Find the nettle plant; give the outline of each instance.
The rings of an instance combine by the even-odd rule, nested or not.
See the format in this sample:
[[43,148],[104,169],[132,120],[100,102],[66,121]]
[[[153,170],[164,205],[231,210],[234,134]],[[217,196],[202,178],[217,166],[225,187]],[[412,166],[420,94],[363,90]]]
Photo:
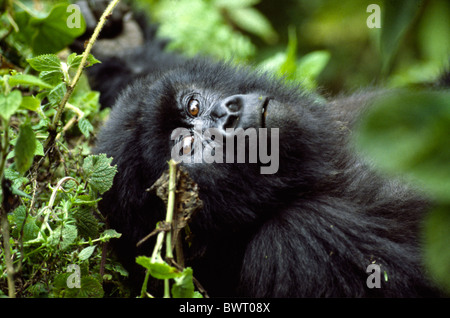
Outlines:
[[[0,174],[2,182],[1,200],[2,204],[1,216],[3,245],[0,256],[0,291],[8,290],[9,296],[103,296],[102,280],[111,279],[112,275],[102,263],[101,248],[103,243],[121,235],[112,230],[105,230],[104,223],[97,207],[100,195],[111,187],[116,168],[110,165],[112,159],[102,155],[89,155],[89,138],[99,113],[98,93],[91,91],[84,80],[76,87],[71,85],[73,72],[81,67],[82,56],[72,53],[63,62],[57,55],[51,54],[42,55],[26,60],[39,76],[12,71],[1,77],[0,95],[1,139]],[[67,269],[72,263],[81,267],[81,288],[71,288],[66,285]],[[90,54],[87,59],[88,66],[99,62]],[[111,268],[114,273],[126,274],[120,267]],[[4,284],[7,280],[8,288]]]
[[[99,105],[99,92],[91,91],[86,78],[82,74],[83,69],[100,62],[89,53],[99,33],[118,0],[113,0],[105,10],[82,55],[71,53],[64,48],[84,32],[85,26],[82,16],[79,28],[70,28],[68,23],[73,15],[66,4],[56,4],[49,8],[48,14],[37,13],[19,2],[14,7],[7,3],[6,11],[0,15],[0,21],[6,28],[6,32],[0,31],[0,37],[7,46],[7,51],[0,50],[3,65],[7,67],[0,70],[0,219],[1,223],[0,276],[0,296],[19,297],[80,297],[129,296],[129,291],[121,285],[121,278],[128,275],[122,266],[107,257],[105,243],[121,236],[115,230],[106,228],[105,221],[97,207],[102,194],[110,188],[117,171],[105,154],[90,155],[91,138],[96,128],[106,117],[108,109],[101,111]],[[160,255],[160,249],[155,245],[157,259],[143,257],[136,260],[148,270],[141,296],[147,296],[146,285],[149,274],[163,280],[173,279],[172,297],[195,297],[191,269],[177,269],[166,264]]]
[[[104,119],[106,112],[99,109],[99,93],[91,90],[82,72],[84,68],[99,62],[89,52],[106,20],[103,18],[81,56],[64,49],[85,31],[85,23],[77,7],[66,3],[46,3],[39,9],[19,1],[5,3],[5,10],[0,16],[2,46],[0,50],[2,65],[0,72],[0,216],[1,223],[0,276],[0,295],[28,297],[103,297],[105,283],[112,283],[107,294],[116,296],[125,293],[116,279],[128,274],[120,266],[107,259],[103,244],[121,235],[112,230],[106,229],[104,220],[98,211],[97,205],[101,195],[111,187],[117,169],[110,164],[112,159],[102,155],[90,155],[90,140],[95,128]],[[70,268],[78,268],[79,284],[75,287],[69,284]]]

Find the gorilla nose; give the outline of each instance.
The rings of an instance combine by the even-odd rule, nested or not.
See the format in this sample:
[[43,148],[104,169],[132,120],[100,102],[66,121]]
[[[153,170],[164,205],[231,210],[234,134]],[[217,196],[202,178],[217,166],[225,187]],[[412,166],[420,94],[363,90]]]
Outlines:
[[211,116],[215,123],[216,128],[222,129],[224,132],[228,129],[242,128],[244,129],[252,127],[259,128],[263,126],[263,118],[264,108],[267,102],[267,97],[256,94],[242,94],[230,96],[219,101],[212,107]]

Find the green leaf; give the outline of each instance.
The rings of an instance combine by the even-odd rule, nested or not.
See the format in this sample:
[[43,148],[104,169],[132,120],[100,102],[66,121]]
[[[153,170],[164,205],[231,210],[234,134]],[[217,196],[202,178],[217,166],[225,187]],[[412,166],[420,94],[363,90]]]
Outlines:
[[78,258],[83,261],[88,259],[93,253],[96,247],[94,244],[93,246],[89,246],[85,248],[78,254]]
[[99,298],[103,297],[104,293],[102,286],[98,280],[91,276],[81,275],[80,282],[80,288],[69,288],[67,282],[71,275],[74,275],[69,272],[67,273],[62,273],[56,276],[54,280],[54,286],[53,293],[55,297],[64,298]]
[[404,0],[398,0],[396,1],[388,1],[384,3],[385,7],[383,9],[382,24],[380,42],[380,46],[383,62],[384,72],[388,71],[391,62],[394,57],[404,35],[414,20],[415,17],[420,8],[416,1]]
[[36,238],[39,232],[39,228],[36,224],[35,218],[30,215],[25,220],[26,214],[26,206],[20,206],[14,210],[14,211],[10,216],[10,223],[14,225],[13,235],[18,238],[23,225],[23,238],[25,242]]
[[111,166],[112,158],[108,158],[105,153],[98,155],[91,155],[85,158],[83,165],[83,169],[86,181],[96,190],[101,194],[109,190],[113,183],[113,180],[117,170],[116,166]]
[[80,236],[86,239],[98,237],[99,233],[98,232],[99,222],[95,217],[92,212],[92,207],[86,205],[82,205],[74,211],[73,216],[76,221],[76,225]]
[[297,61],[296,79],[302,82],[302,84],[306,89],[311,90],[316,87],[316,80],[318,76],[323,70],[327,64],[330,58],[330,53],[327,51],[314,51],[305,55]]
[[95,64],[101,63],[101,61],[97,59],[91,54],[89,54],[87,59],[87,63],[86,67],[89,67]]
[[108,229],[101,233],[100,238],[102,242],[108,241],[113,238],[120,238],[121,236],[121,234],[117,232],[113,229]]
[[56,105],[60,103],[64,96],[67,90],[65,83],[61,83],[59,84],[49,92],[48,97],[49,100],[52,105]]
[[44,149],[42,144],[36,137],[36,144],[35,155],[40,156],[44,156]]
[[41,88],[52,88],[52,86],[35,76],[27,74],[17,74],[10,77],[8,82],[10,86],[22,85],[37,86]]
[[450,92],[424,92],[396,91],[377,100],[368,113],[362,120],[359,133],[355,134],[357,143],[362,150],[373,159],[380,168],[387,172],[394,174],[408,174],[432,195],[442,202],[450,202],[450,149],[449,145],[450,127]]
[[64,250],[70,246],[76,239],[78,234],[76,226],[71,224],[66,224],[63,226],[61,226],[54,230],[48,240],[52,245],[58,245],[59,243],[60,250]]
[[436,208],[429,214],[425,224],[425,255],[424,260],[432,275],[441,286],[450,294],[450,251],[448,243],[450,240],[449,228],[450,230],[450,205],[441,205]]
[[29,179],[25,177],[21,176],[21,174],[17,171],[14,169],[10,168],[6,168],[4,172],[4,175],[5,177],[13,182],[12,187],[17,189],[21,187],[24,184],[30,181],[29,180]]
[[8,120],[9,120],[11,116],[15,113],[20,106],[22,101],[22,96],[19,90],[13,90],[13,91],[8,94],[9,95],[0,94],[0,115],[3,119]]
[[138,256],[136,259],[136,263],[140,265],[149,270],[150,274],[155,278],[160,279],[169,279],[179,277],[182,275],[182,272],[162,261],[152,262],[150,257],[142,256]]
[[82,55],[78,55],[75,53],[73,53],[69,55],[67,59],[67,64],[69,68],[77,68],[81,62],[82,58]]
[[277,39],[277,35],[275,31],[272,27],[269,21],[257,10],[253,8],[249,7],[244,7],[246,8],[241,8],[227,11],[228,15],[237,26],[244,30],[248,32],[256,35],[260,37],[265,41],[269,43],[273,43]]
[[30,66],[37,71],[60,71],[61,67],[61,63],[58,57],[54,54],[43,54],[45,55],[40,55],[33,58],[26,59]]
[[70,28],[68,22],[72,16],[72,12],[67,12],[68,5],[64,3],[60,3],[55,5],[47,16],[43,18],[33,17],[29,20],[28,29],[34,31],[31,40],[31,45],[35,54],[54,53],[60,51],[84,33],[86,26],[85,21],[80,13],[80,27]]
[[78,126],[80,130],[86,138],[89,138],[91,132],[93,132],[94,128],[90,122],[85,118],[81,118],[78,123]]
[[33,111],[38,112],[40,106],[41,100],[34,96],[24,96],[22,97],[22,101],[20,107],[20,108],[29,110]]
[[[74,69],[78,68],[81,62],[83,56],[82,55],[78,55],[75,53],[71,53],[73,54],[70,54],[67,60],[68,67],[70,68],[74,68]],[[88,67],[101,62],[97,59],[91,54],[89,54],[86,61],[87,66],[86,64],[85,66]]]
[[39,78],[40,78],[44,81],[52,85],[52,86],[56,86],[62,82],[63,76],[62,71],[58,70],[53,70],[55,71],[41,71],[40,75],[39,73]]
[[288,32],[289,37],[287,51],[286,49],[285,59],[284,63],[280,66],[279,72],[282,76],[286,76],[289,79],[293,79],[297,68],[297,36],[294,27],[289,27]]
[[32,164],[35,153],[36,147],[36,139],[35,134],[30,124],[25,123],[20,126],[20,130],[19,134],[14,151],[15,151],[15,161],[17,170],[22,174],[28,170]]
[[175,282],[173,286],[172,287],[172,296],[175,298],[193,298],[194,296],[193,269],[189,267],[184,269],[181,276],[180,277],[176,277],[174,278]]

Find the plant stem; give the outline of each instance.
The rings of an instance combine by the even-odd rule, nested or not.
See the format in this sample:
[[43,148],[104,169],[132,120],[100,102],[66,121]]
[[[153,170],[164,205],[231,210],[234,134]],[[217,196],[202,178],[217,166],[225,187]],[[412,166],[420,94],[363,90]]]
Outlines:
[[2,180],[6,163],[7,152],[9,144],[9,120],[4,120],[6,119],[1,118],[4,129],[3,140],[0,145],[1,146],[0,161],[0,180]]
[[[176,162],[173,160],[169,160],[169,173],[168,198],[166,218],[166,223],[173,224],[173,218],[175,202],[176,178]],[[172,231],[168,231],[166,234],[166,257],[170,259],[174,258],[173,257],[172,248]]]
[[15,293],[16,293],[14,281],[14,276],[15,272],[13,262],[11,256],[11,254],[9,242],[10,238],[9,227],[9,223],[7,217],[7,213],[1,206],[0,210],[1,226],[1,230],[3,239],[4,253],[4,257],[6,265],[7,272],[8,292],[8,296],[11,298],[15,298]]
[[45,152],[43,153],[47,153],[46,149],[47,150],[53,146],[55,140],[56,134],[56,130],[60,120],[63,111],[78,81],[81,76],[87,60],[91,50],[101,30],[105,24],[113,10],[120,0],[112,0],[103,13],[92,35],[88,42],[85,50],[82,55],[82,59],[80,64],[74,77],[69,85],[67,85],[67,90],[62,100],[58,106],[57,111],[53,119],[51,126],[49,127],[49,131],[54,132],[49,134],[44,146]]
[[[16,288],[15,290],[14,277],[15,272],[11,254],[9,241],[10,239],[9,224],[7,216],[8,211],[6,211],[5,207],[4,202],[0,202],[0,227],[3,240],[4,256],[7,271],[8,293],[9,298],[15,298]],[[4,171],[6,164],[6,160],[9,143],[9,120],[2,119],[2,124],[5,128],[4,131],[3,140],[0,145],[1,146],[0,161],[0,183],[3,188],[4,182]],[[3,200],[7,200],[5,191],[2,188],[3,194]]]

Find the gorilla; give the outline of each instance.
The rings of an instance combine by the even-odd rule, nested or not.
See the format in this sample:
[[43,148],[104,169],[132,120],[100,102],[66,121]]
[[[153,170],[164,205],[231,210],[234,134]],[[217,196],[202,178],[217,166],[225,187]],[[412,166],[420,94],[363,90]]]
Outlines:
[[[328,101],[274,76],[246,66],[238,66],[201,57],[188,58],[165,51],[166,40],[155,37],[156,27],[142,27],[142,41],[117,54],[99,49],[93,53],[103,62],[93,67],[89,75],[93,88],[100,91],[103,106],[112,108],[109,118],[97,136],[95,153],[104,153],[111,157],[118,170],[113,185],[100,202],[100,210],[106,216],[109,226],[123,234],[114,244],[115,251],[132,276],[140,277],[135,258],[139,255],[149,255],[152,250],[152,240],[137,248],[136,243],[153,230],[157,222],[164,219],[165,205],[154,193],[147,191],[168,167],[167,162],[175,156],[198,186],[203,206],[192,218],[189,227],[194,236],[187,249],[186,265],[192,267],[196,278],[212,297],[433,297],[439,294],[422,264],[421,225],[430,203],[419,192],[398,180],[382,176],[356,152],[351,143],[351,131],[360,114],[381,93],[365,92]],[[372,275],[380,275],[378,287],[372,284]]]

